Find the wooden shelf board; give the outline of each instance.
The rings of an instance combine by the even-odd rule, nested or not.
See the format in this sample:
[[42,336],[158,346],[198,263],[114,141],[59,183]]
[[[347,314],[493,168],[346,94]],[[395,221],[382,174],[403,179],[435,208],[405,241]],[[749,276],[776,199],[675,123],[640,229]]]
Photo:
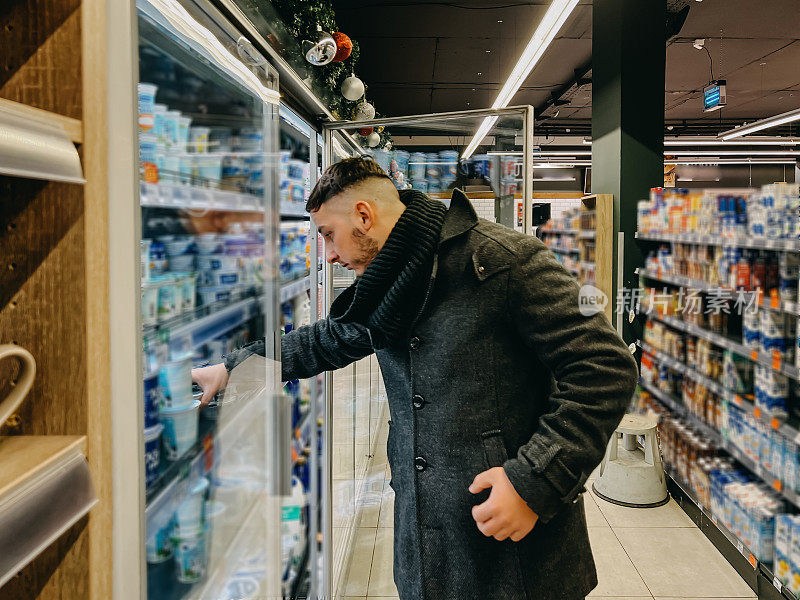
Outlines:
[[67,436],[47,435],[45,436],[9,436],[0,438],[0,499],[15,490],[27,480],[35,476],[59,461],[64,455],[76,450],[86,454],[86,436]]
[[2,98],[0,98],[0,107],[9,109],[36,120],[46,122],[55,127],[61,127],[69,138],[75,143],[79,144],[83,142],[83,123],[79,120],[17,102]]

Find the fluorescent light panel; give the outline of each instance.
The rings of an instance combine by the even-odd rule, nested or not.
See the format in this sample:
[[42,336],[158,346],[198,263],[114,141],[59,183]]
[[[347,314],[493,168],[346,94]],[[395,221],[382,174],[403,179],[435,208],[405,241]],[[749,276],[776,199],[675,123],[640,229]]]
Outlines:
[[[552,0],[541,22],[534,32],[526,47],[493,104],[492,108],[506,108],[510,102],[576,6],[580,0]],[[497,120],[497,117],[487,117],[484,121],[462,155],[462,159],[468,159],[472,154]]]
[[760,120],[741,126],[725,132],[721,133],[719,137],[724,140],[741,137],[755,132],[785,124],[791,122],[800,120],[800,108]]

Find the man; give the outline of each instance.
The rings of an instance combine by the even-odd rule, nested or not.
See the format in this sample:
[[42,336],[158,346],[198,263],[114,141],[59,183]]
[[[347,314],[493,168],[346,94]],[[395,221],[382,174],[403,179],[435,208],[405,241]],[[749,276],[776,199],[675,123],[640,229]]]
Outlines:
[[[312,192],[307,206],[326,243],[326,259],[352,269],[360,277],[333,302],[329,318],[282,336],[283,380],[302,378],[340,368],[375,351],[378,357],[392,413],[387,447],[395,496],[394,578],[402,600],[480,599],[515,600],[583,599],[597,584],[581,496],[587,478],[600,462],[609,438],[629,404],[637,379],[636,362],[602,313],[584,317],[579,309],[579,286],[539,240],[478,218],[464,194],[455,189],[449,208],[417,191],[398,191],[374,162],[355,157],[329,167]],[[263,353],[263,342],[237,351],[222,364],[194,372],[208,398],[227,381],[227,371],[253,352]]]

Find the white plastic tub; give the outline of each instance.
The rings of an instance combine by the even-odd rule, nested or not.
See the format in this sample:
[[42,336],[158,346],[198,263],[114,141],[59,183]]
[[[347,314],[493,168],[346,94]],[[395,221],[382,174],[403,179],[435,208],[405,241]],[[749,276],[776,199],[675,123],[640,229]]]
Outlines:
[[163,446],[168,460],[177,460],[191,448],[197,442],[198,432],[199,402],[195,402],[187,407],[175,407],[171,408],[163,407],[160,412],[161,421],[164,426],[163,434]]

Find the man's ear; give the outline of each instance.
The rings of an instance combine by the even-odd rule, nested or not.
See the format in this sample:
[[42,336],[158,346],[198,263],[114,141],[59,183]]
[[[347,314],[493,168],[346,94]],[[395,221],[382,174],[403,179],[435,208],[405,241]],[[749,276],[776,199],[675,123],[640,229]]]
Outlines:
[[365,232],[370,230],[375,224],[375,207],[367,201],[360,201],[355,204],[356,215],[362,228]]

